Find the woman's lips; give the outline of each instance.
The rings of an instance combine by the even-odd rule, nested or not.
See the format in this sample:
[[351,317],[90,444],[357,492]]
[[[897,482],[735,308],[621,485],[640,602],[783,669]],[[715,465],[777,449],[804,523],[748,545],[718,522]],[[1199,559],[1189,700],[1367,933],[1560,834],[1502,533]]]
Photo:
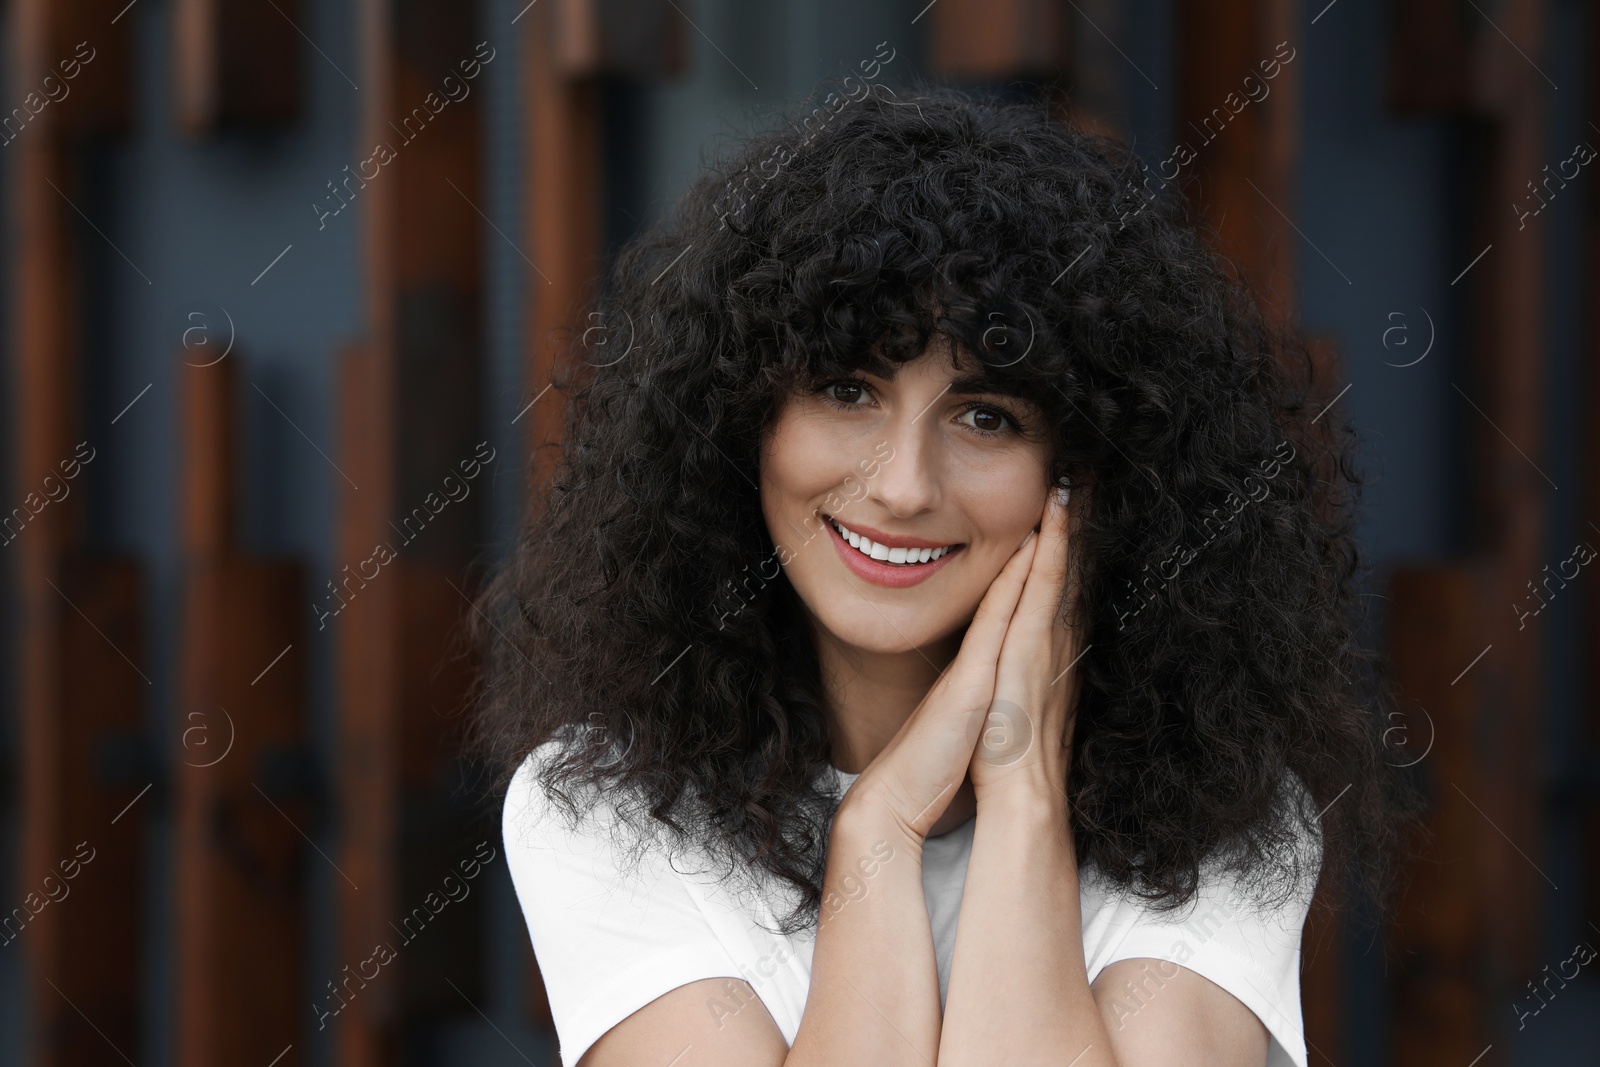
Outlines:
[[864,580],[890,588],[905,588],[918,584],[930,577],[964,549],[962,544],[954,545],[939,558],[923,564],[907,565],[894,565],[870,558],[844,540],[830,520],[827,525],[832,543],[847,567]]

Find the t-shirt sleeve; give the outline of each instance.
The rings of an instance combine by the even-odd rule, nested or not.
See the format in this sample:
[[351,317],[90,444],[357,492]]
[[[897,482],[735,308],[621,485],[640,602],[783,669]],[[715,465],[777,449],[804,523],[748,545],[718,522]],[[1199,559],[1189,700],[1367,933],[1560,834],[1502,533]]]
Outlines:
[[[1247,1006],[1265,1024],[1270,1036],[1267,1067],[1307,1067],[1300,989],[1301,937],[1320,863],[1320,842],[1301,836],[1298,847],[1311,861],[1291,898],[1265,906],[1246,897],[1232,878],[1217,872],[1203,874],[1193,907],[1164,915],[1139,908],[1122,936],[1099,963],[1096,972],[1116,960],[1145,957],[1175,963],[1210,980]],[[1144,1005],[1158,999],[1161,979],[1176,976],[1176,969],[1156,963],[1129,989],[1114,991],[1113,1011],[1119,1020],[1131,1022]]]
[[625,865],[610,836],[616,813],[602,804],[574,832],[538,786],[533,771],[545,748],[525,760],[511,783],[503,810],[502,827],[508,866],[548,995],[564,1067],[574,1067],[588,1048],[615,1024],[658,997],[683,984],[708,977],[740,977],[740,972],[681,878],[660,849],[653,849],[635,866]]

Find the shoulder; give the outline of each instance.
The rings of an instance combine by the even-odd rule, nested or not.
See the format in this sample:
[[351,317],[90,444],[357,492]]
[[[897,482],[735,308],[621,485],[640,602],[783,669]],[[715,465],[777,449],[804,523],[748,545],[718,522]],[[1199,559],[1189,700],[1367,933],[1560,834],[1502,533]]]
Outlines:
[[576,742],[568,731],[534,749],[523,760],[508,785],[501,812],[501,828],[511,875],[526,908],[529,898],[549,898],[553,893],[582,898],[586,886],[604,886],[608,900],[623,890],[636,901],[645,891],[669,891],[678,874],[669,860],[666,835],[654,820],[636,814],[618,790],[584,783],[551,782],[547,772]]
[[617,1022],[671,989],[707,977],[737,977],[741,974],[703,908],[703,894],[655,846],[632,851],[622,847],[612,797],[578,797],[576,819],[548,795],[539,779],[539,771],[561,748],[555,740],[530,753],[513,777],[503,807],[502,828],[508,867],[549,1000],[565,1063],[571,1063]]
[[[549,847],[564,830],[568,836],[576,829],[564,825],[561,808],[547,792],[541,776],[546,769],[562,752],[567,742],[563,737],[545,742],[527,754],[510,780],[502,807],[502,830],[509,850],[521,847]],[[596,812],[597,817],[604,818],[604,812]]]
[[561,788],[562,797],[554,796],[544,775],[569,742],[565,737],[545,742],[527,755],[511,779],[503,804],[501,824],[508,868],[538,953],[556,956],[565,930],[578,921],[600,922],[626,908],[645,909],[649,897],[673,893],[673,880],[662,881],[663,866],[650,863],[638,840],[625,836],[614,798],[604,791],[581,786]]

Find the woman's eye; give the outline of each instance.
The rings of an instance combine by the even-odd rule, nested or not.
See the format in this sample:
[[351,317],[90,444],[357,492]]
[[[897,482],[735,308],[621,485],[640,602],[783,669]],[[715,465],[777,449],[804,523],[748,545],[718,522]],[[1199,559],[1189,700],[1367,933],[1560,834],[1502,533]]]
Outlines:
[[[1009,415],[995,408],[982,406],[973,406],[959,417],[968,425],[982,433],[1001,433],[1007,428],[1020,429],[1018,425]],[[966,421],[970,416],[972,421]]]
[[859,399],[867,394],[862,383],[854,380],[842,380],[833,382],[823,386],[822,391],[828,398],[849,406],[858,406]]

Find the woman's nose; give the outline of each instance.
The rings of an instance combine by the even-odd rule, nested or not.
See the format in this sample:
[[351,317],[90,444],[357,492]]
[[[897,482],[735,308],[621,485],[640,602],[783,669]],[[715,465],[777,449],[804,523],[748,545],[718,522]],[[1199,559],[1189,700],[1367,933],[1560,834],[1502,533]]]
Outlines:
[[913,413],[897,421],[886,435],[888,445],[893,449],[892,458],[882,463],[877,478],[873,479],[868,494],[886,512],[898,517],[907,518],[935,507],[940,499],[940,465],[935,442],[928,440],[926,417],[912,421]]

